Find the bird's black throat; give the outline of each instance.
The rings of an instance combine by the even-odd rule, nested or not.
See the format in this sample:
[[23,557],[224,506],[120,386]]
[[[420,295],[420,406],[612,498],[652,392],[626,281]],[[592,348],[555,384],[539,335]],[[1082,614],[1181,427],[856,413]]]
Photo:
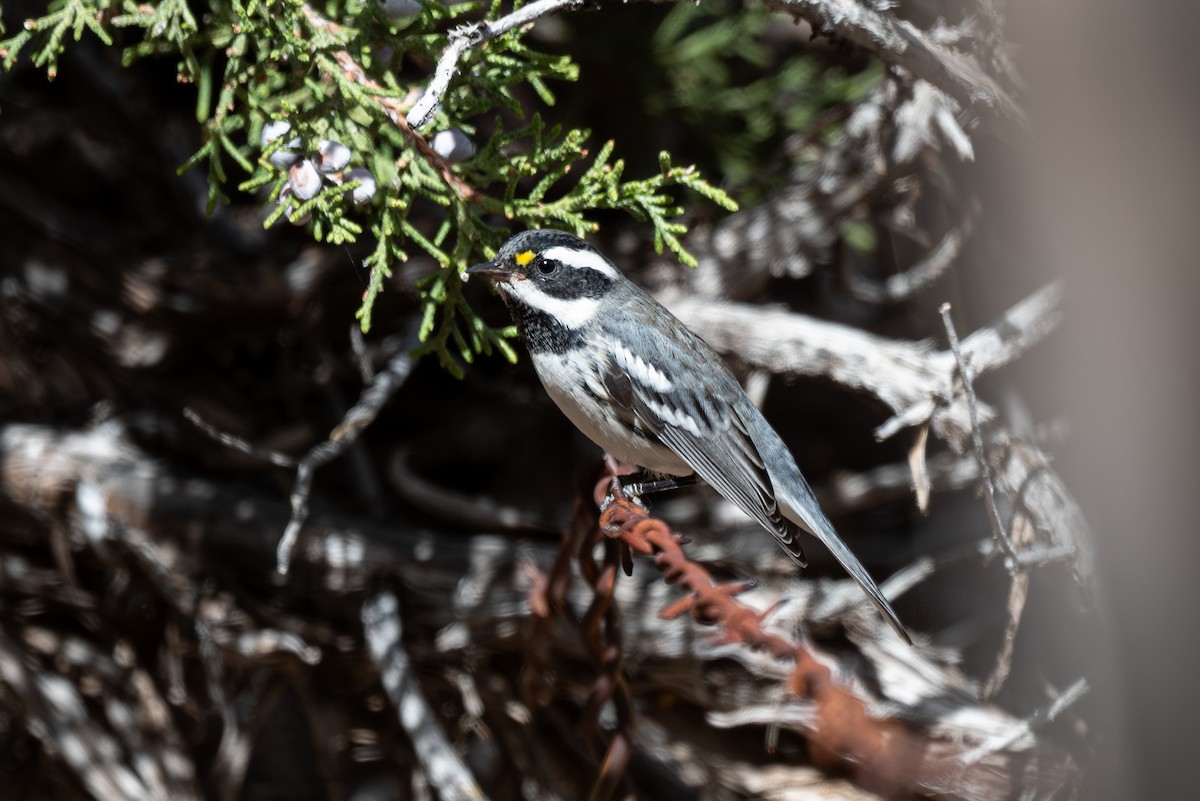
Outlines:
[[518,327],[521,337],[530,352],[540,354],[551,353],[560,355],[582,346],[584,339],[583,329],[570,328],[548,313],[528,306],[518,300],[506,297],[505,300]]

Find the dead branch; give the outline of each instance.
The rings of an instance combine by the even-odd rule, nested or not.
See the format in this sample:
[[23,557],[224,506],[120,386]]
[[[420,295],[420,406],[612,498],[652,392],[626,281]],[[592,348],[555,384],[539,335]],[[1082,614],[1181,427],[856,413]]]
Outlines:
[[362,622],[367,649],[378,668],[381,681],[397,713],[402,726],[412,739],[413,746],[429,779],[438,790],[439,796],[447,801],[486,801],[486,797],[437,724],[434,715],[413,676],[410,660],[403,646],[401,617],[396,595],[384,591],[367,600],[362,607]]
[[[953,353],[933,350],[929,343],[889,340],[846,326],[778,309],[700,299],[666,297],[664,301],[675,314],[718,351],[737,356],[751,366],[784,375],[827,378],[849,389],[865,391],[891,408],[898,422],[886,424],[878,432],[881,437],[893,436],[900,428],[930,420],[936,433],[956,448],[963,448],[971,436],[969,413],[964,400],[953,401]],[[1050,285],[1017,304],[998,322],[965,338],[962,348],[979,374],[1009,363],[1051,331],[1059,318],[1057,307],[1061,293],[1058,286]],[[995,413],[985,405],[979,406],[980,420],[990,421]]]
[[[675,533],[629,505],[614,504],[603,519],[633,551],[656,554],[655,565],[689,593],[682,601],[649,575],[616,581],[611,603],[623,611],[620,644],[626,665],[651,686],[669,685],[679,695],[716,711],[761,703],[763,679],[793,688],[801,697],[747,718],[799,731],[866,782],[883,781],[890,787],[976,801],[1012,788],[1058,786],[1078,780],[1073,762],[1032,735],[966,769],[965,779],[954,784],[944,777],[958,771],[961,754],[1015,724],[1002,710],[979,703],[977,691],[936,648],[890,647],[861,601],[814,602],[829,591],[793,576],[777,587],[766,583],[754,591],[757,609],[733,597],[745,584],[723,585],[681,553]],[[287,518],[286,507],[236,490],[241,520],[211,511],[235,506],[229,490],[192,477],[169,476],[125,438],[119,425],[108,424],[81,435],[32,426],[7,426],[0,434],[0,490],[32,509],[77,497],[80,481],[89,481],[105,525],[90,524],[103,538],[88,540],[90,548],[131,547],[130,531],[147,532],[162,592],[181,601],[195,597],[194,578],[204,575],[203,553],[222,553],[237,563],[269,573],[273,559],[272,521]],[[403,526],[375,530],[360,523],[323,523],[305,532],[304,567],[292,581],[317,580],[327,593],[341,594],[384,576],[401,583],[423,611],[419,625],[441,631],[430,646],[416,643],[410,659],[437,665],[488,643],[502,650],[519,646],[498,632],[530,615],[528,559],[549,565],[560,550],[491,537],[461,537]],[[773,630],[783,618],[766,610],[784,596],[803,618],[799,625],[815,633],[845,632],[865,662],[846,661],[816,645]],[[726,636],[714,642],[688,633],[688,625],[636,613],[649,605],[720,624]],[[576,638],[551,626],[540,629],[554,660],[588,657]],[[732,659],[740,668],[715,685],[703,680],[678,681],[680,671],[696,677],[695,666]],[[567,575],[560,608],[586,608],[596,601],[596,585],[577,583]],[[305,637],[311,644],[318,621],[306,622]],[[181,550],[174,532],[187,530],[188,546]],[[852,679],[865,664],[874,681]],[[267,656],[250,653],[242,657],[262,666]],[[848,581],[839,598],[856,595]],[[168,573],[184,584],[164,585]],[[249,615],[243,625],[262,626]]]
[[[661,281],[663,294],[673,291],[723,301],[754,299],[772,276],[804,277],[820,267],[834,264],[845,221],[858,218],[869,201],[907,209],[915,200],[921,171],[941,159],[937,152],[948,148],[960,161],[974,158],[970,138],[954,117],[952,100],[922,81],[910,88],[898,78],[889,78],[853,107],[833,142],[816,149],[801,136],[794,138],[791,149],[802,155],[787,184],[763,202],[709,226],[697,226],[686,236],[687,249],[698,259],[699,269],[681,272],[662,261],[656,262],[655,279]],[[939,246],[895,284],[931,282],[953,260],[957,241],[966,236],[978,206],[967,198],[951,214],[958,219]],[[888,225],[904,230],[913,227],[892,222]]]
[[768,7],[807,20],[819,34],[839,37],[867,50],[886,62],[902,68],[952,96],[966,108],[984,108],[1007,117],[1020,119],[1023,115],[1010,94],[966,56],[943,46],[908,22],[875,10],[855,0],[763,0]]

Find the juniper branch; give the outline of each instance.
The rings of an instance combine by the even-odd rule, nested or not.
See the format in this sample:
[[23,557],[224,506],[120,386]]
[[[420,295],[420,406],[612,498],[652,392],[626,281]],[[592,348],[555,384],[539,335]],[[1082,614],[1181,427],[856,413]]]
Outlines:
[[457,64],[469,50],[510,31],[533,22],[540,17],[565,9],[578,9],[584,5],[583,0],[537,0],[495,20],[485,20],[458,27],[450,33],[448,45],[439,58],[434,74],[425,92],[408,113],[406,123],[414,130],[428,123],[436,111],[456,71]]
[[[370,91],[370,96],[396,126],[413,147],[437,172],[447,184],[465,199],[478,199],[476,191],[453,172],[448,161],[434,150],[426,139],[411,126],[404,114],[404,102],[386,95],[382,86],[370,77],[347,50],[339,49],[332,54],[334,59],[343,72],[342,77]],[[306,3],[302,9],[306,18],[315,29],[331,33],[337,32],[341,27],[317,13]]]

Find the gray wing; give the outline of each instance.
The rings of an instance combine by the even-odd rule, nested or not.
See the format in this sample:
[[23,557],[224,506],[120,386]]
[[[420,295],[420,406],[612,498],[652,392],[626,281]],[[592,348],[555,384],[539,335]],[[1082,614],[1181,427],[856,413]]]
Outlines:
[[[784,551],[802,567],[807,565],[797,536],[801,527],[818,538],[858,583],[894,630],[906,641],[912,642],[898,617],[866,569],[832,528],[783,442],[764,419],[717,356],[689,331],[672,343],[665,342],[658,326],[648,325],[638,330],[637,353],[644,362],[639,365],[631,347],[621,352],[622,343],[615,338],[602,377],[607,392],[628,423],[653,436],[688,463],[701,478],[773,534]],[[777,487],[766,467],[768,462],[783,472],[775,478],[783,484]],[[705,374],[689,367],[693,365],[711,365]]]
[[[783,516],[765,463],[748,431],[748,425],[740,407],[749,404],[741,388],[718,359],[716,370],[707,375],[685,369],[678,359],[663,359],[669,351],[657,331],[650,327],[640,330],[637,352],[644,362],[640,366],[625,343],[614,342],[602,377],[605,388],[616,407],[627,416],[626,421],[649,433],[690,465],[702,479],[773,534],[785,552],[801,566],[807,566],[795,526]],[[712,364],[704,346],[690,337],[671,344],[674,350],[682,349],[691,364]]]

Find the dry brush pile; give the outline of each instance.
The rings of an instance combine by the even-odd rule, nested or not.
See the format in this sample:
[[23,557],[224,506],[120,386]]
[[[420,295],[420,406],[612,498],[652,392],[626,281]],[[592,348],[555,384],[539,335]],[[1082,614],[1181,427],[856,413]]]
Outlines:
[[[681,243],[700,265],[692,272],[655,253],[642,226],[607,221],[597,241],[732,363],[794,449],[835,523],[876,576],[915,636],[910,648],[889,630],[857,587],[811,547],[814,568],[800,573],[754,525],[704,489],[655,500],[653,514],[625,499],[599,508],[609,485],[596,454],[551,407],[526,365],[483,359],[455,380],[431,359],[413,359],[423,312],[414,288],[440,267],[421,254],[393,267],[365,338],[353,318],[367,284],[363,246],[315,245],[299,228],[263,230],[261,202],[244,197],[207,215],[205,179],[175,170],[197,143],[190,107],[152,64],[126,70],[112,52],[86,43],[67,51],[56,84],[20,67],[0,77],[0,641],[0,781],[20,798],[93,799],[784,799],[918,797],[971,800],[1086,798],[1097,732],[1089,723],[1087,658],[1071,650],[1072,631],[1093,625],[1089,528],[1050,459],[1057,428],[1032,424],[1000,381],[975,383],[1020,358],[1058,324],[1062,289],[1047,280],[1003,301],[1004,313],[958,330],[945,307],[988,251],[971,243],[988,221],[965,166],[994,131],[1023,135],[997,8],[981,0],[961,22],[910,23],[878,3],[784,0],[766,5],[799,21],[786,46],[825,48],[827,59],[867,53],[887,67],[867,93],[824,112],[822,134],[782,136],[781,179],[736,214],[695,213]],[[465,28],[426,75],[453,80],[454,60],[499,33]],[[460,182],[458,170],[427,144],[412,151]],[[439,205],[411,211],[412,225],[438,227]],[[473,283],[469,303],[502,319]],[[847,244],[869,228],[874,246]]]

